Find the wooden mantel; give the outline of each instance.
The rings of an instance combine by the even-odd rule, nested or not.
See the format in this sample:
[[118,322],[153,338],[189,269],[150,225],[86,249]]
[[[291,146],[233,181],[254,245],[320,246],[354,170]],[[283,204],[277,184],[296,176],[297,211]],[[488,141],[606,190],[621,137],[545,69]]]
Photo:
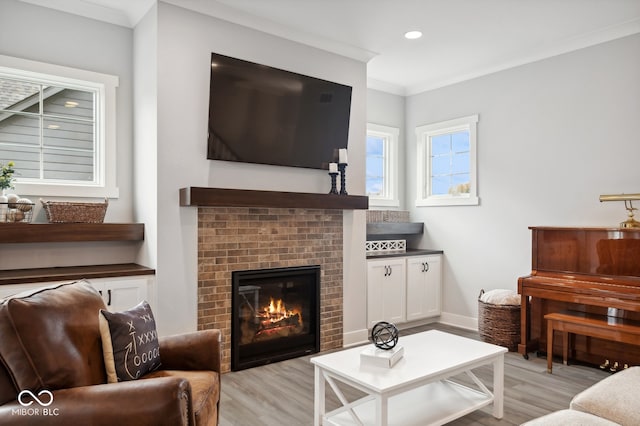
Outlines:
[[180,188],[180,206],[210,207],[261,207],[284,208],[331,209],[346,210],[368,210],[368,196],[304,193],[252,190],[227,189],[199,187]]

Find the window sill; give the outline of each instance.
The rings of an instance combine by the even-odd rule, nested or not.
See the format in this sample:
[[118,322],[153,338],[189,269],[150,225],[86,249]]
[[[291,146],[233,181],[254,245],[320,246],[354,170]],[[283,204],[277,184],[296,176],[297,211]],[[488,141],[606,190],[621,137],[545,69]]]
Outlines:
[[466,197],[457,196],[455,197],[446,197],[438,198],[434,197],[425,199],[416,200],[416,207],[431,206],[457,206],[464,205],[466,206],[479,205],[479,198],[474,196],[470,196]]
[[119,188],[115,187],[89,186],[66,185],[54,184],[22,183],[15,182],[15,189],[10,191],[24,196],[55,197],[103,198],[117,199],[119,196]]

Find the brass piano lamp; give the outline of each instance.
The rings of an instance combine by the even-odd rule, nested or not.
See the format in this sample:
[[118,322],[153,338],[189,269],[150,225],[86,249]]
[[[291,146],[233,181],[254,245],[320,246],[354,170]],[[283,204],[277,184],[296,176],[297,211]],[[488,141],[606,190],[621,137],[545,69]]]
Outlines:
[[600,202],[609,201],[624,201],[626,210],[627,210],[628,218],[626,221],[620,223],[620,228],[640,228],[640,222],[634,219],[634,211],[638,209],[633,207],[632,202],[633,200],[640,201],[640,193],[635,194],[622,194],[602,195],[601,194],[599,198]]

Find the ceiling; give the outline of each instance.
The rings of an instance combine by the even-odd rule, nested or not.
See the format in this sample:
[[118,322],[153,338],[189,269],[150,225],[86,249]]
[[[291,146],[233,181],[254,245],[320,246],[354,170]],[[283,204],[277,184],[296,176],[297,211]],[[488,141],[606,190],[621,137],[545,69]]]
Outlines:
[[[366,62],[369,87],[403,95],[414,94],[640,32],[640,0],[294,0],[163,0],[166,2]],[[133,28],[156,0],[21,0],[27,2]],[[408,30],[420,30],[425,35],[417,40],[407,40],[402,36]]]

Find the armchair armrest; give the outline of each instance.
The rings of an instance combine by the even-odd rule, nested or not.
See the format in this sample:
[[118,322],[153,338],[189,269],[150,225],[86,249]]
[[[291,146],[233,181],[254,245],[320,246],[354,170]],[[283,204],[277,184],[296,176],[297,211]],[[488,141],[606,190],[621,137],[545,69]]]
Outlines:
[[221,355],[221,335],[220,330],[212,329],[159,338],[160,355],[162,364],[162,369],[169,370],[208,370],[220,373]]
[[[15,426],[41,424],[56,426],[61,425],[123,426],[158,425],[195,425],[194,415],[190,407],[191,389],[187,380],[175,377],[164,377],[116,383],[71,388],[54,391],[52,403],[45,407],[35,402],[26,407],[21,405],[18,401],[13,401],[0,406],[0,424],[10,424]],[[23,402],[31,402],[31,398],[25,398]],[[47,403],[47,395],[41,398]]]

